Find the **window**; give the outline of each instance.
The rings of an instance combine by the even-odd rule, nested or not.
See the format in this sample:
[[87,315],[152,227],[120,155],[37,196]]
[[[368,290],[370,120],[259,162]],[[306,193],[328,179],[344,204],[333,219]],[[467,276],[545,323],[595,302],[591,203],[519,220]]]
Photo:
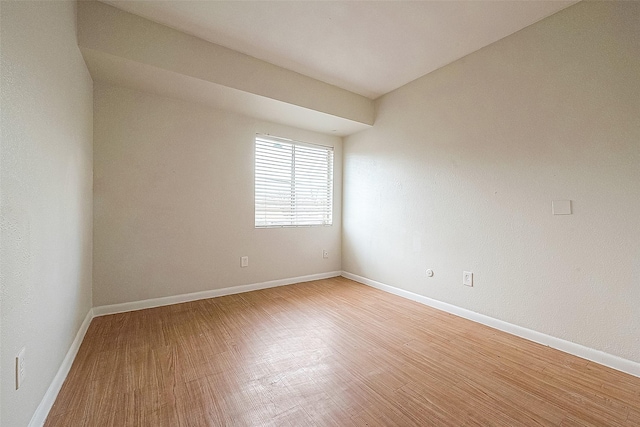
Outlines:
[[332,225],[333,177],[333,147],[328,147],[310,144],[264,135],[257,135],[255,141],[255,228],[327,225]]

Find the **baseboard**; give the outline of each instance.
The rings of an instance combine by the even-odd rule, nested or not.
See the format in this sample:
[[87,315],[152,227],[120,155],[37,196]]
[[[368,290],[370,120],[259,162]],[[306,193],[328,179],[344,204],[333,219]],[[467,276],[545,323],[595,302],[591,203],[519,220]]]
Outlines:
[[77,354],[84,337],[93,318],[93,310],[90,309],[82,323],[74,339],[53,380],[47,390],[31,419],[28,427],[39,427],[43,426],[50,411],[69,372]]
[[640,363],[629,360],[562,339],[519,326],[440,301],[379,282],[344,271],[341,276],[392,294],[468,319],[491,327],[559,350],[640,378]]
[[124,303],[94,307],[93,312],[95,317],[150,308],[175,304],[229,295],[282,286],[340,276],[342,271],[334,271],[332,272],[322,273],[264,282],[237,286],[178,295],[137,301]]

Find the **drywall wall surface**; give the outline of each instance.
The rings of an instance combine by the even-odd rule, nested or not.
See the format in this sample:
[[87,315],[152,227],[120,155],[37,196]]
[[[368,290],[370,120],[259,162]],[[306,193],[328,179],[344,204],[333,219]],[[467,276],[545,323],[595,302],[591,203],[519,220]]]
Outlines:
[[[374,105],[371,99],[221,46],[200,39],[99,2],[79,2],[79,45],[83,48],[93,50],[95,54],[100,52],[109,56],[123,58],[154,67],[254,94],[361,123],[371,125],[374,120]],[[151,67],[147,73],[149,79],[158,79]]]
[[[92,82],[76,43],[75,2],[1,2],[1,128],[1,214],[0,245],[2,349],[1,359],[2,387],[0,426],[26,426],[50,385],[91,306],[92,200]],[[19,390],[15,390],[15,356],[22,347],[26,348],[26,377]]]
[[[346,138],[344,144],[343,231],[343,270],[640,363],[640,78],[640,2],[582,2],[382,97],[377,104],[377,119],[373,128]],[[571,200],[572,215],[552,215],[552,200]],[[462,286],[463,269],[474,273],[474,287]],[[435,271],[432,278],[426,276],[427,268]]]
[[[341,139],[264,122],[195,104],[104,84],[95,84],[94,92],[94,305],[99,306],[189,293],[341,270]],[[265,133],[335,147],[334,221],[333,226],[259,229],[254,228],[254,139],[256,133]],[[249,267],[241,268],[241,256],[249,256]],[[329,250],[330,259],[322,259],[322,249]]]

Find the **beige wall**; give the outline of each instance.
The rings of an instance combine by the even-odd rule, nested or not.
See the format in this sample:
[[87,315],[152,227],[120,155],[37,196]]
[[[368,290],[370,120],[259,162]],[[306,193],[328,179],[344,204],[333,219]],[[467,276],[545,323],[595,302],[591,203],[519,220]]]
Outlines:
[[[640,2],[582,2],[380,98],[377,103],[378,114],[374,128],[346,138],[344,148],[343,270],[640,363],[640,24]],[[574,215],[551,216],[551,200],[572,199]],[[462,284],[462,270],[474,271],[475,287],[469,288]],[[426,278],[425,269],[434,268],[434,278]]]
[[[9,427],[27,425],[60,366],[83,320],[91,307],[92,187],[92,82],[76,44],[75,23],[75,2],[1,2],[1,129],[1,233],[0,237],[1,317],[1,425]],[[19,391],[14,388],[14,358],[22,346],[26,347],[26,379]]]
[[[94,306],[128,302],[333,271],[341,270],[341,139],[257,121],[253,119],[194,104],[108,85],[96,84],[94,92]],[[335,170],[334,225],[330,227],[254,229],[253,145],[256,131],[312,142],[335,146]],[[240,268],[240,256],[249,255],[249,268]],[[322,259],[322,249],[330,250],[330,259]]]

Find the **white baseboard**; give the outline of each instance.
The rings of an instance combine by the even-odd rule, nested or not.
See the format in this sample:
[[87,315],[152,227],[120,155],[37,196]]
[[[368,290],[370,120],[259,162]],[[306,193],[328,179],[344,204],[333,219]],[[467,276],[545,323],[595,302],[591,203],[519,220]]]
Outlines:
[[465,318],[491,327],[559,350],[640,378],[640,363],[629,360],[562,339],[548,335],[503,321],[456,306],[436,300],[360,276],[344,271],[341,276],[392,294]]
[[137,301],[103,306],[94,307],[93,312],[95,317],[150,308],[163,306],[211,298],[241,293],[270,288],[340,276],[342,271],[334,271],[332,272],[322,273],[264,282],[237,286],[192,293]]
[[44,424],[48,415],[69,372],[93,317],[93,310],[90,309],[82,323],[74,339],[53,380],[32,417],[28,427],[42,427]]

